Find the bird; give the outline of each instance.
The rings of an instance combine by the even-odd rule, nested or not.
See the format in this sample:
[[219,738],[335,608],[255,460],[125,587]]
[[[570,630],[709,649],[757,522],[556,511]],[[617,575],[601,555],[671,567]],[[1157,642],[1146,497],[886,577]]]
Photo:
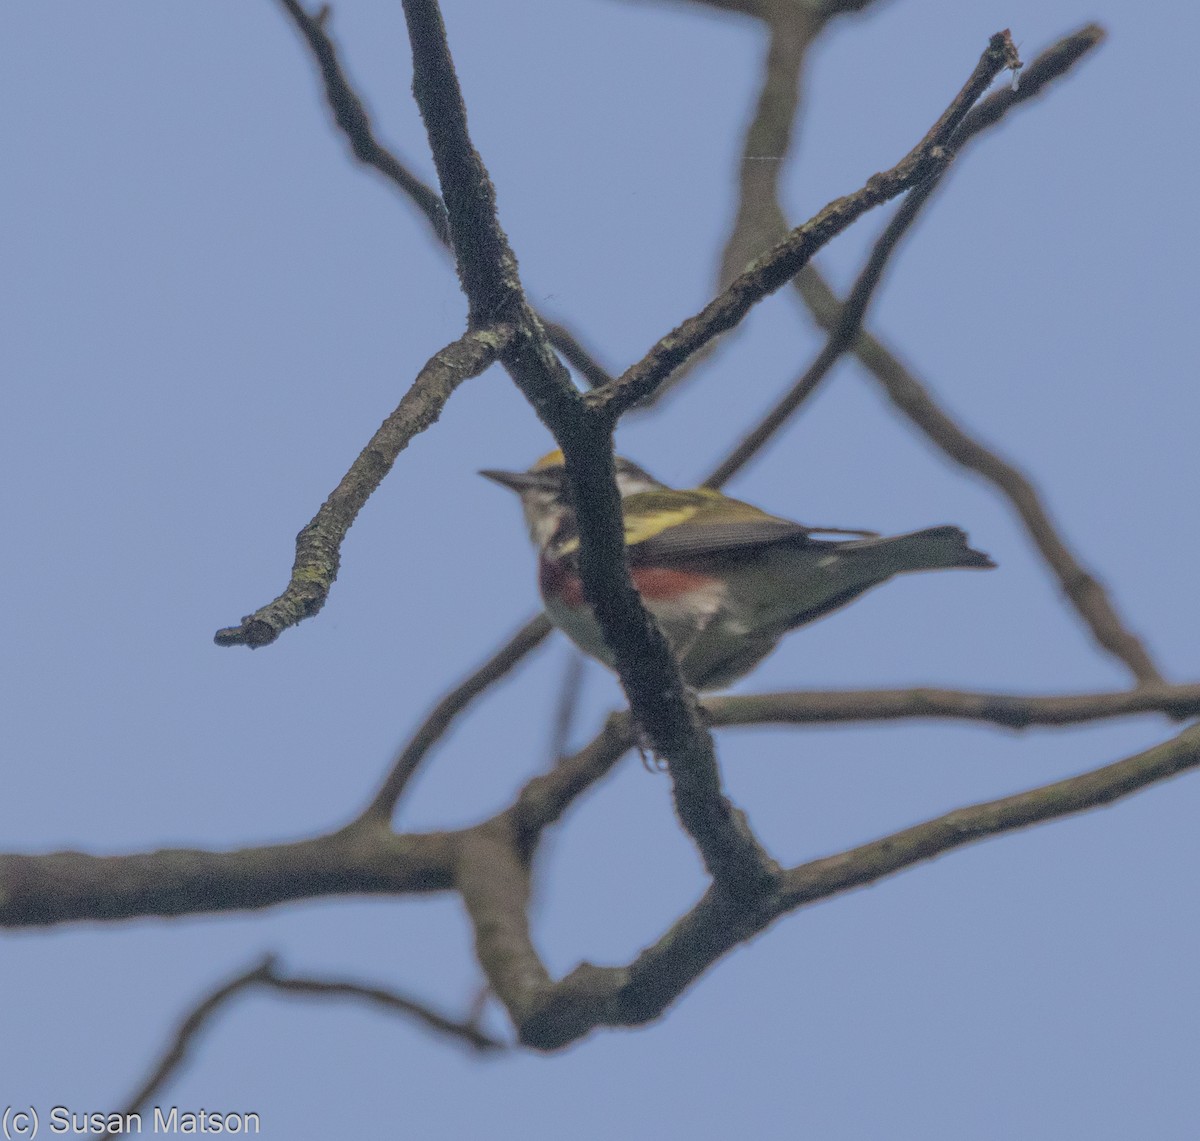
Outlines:
[[[672,648],[685,683],[696,693],[725,689],[754,669],[788,632],[824,616],[898,574],[948,568],[983,569],[996,566],[989,556],[971,547],[963,530],[946,524],[892,537],[860,529],[808,526],[769,513],[710,488],[676,489],[660,482],[631,460],[617,455],[614,475],[622,500],[625,541],[632,582]],[[583,590],[578,567],[579,538],[562,451],[555,450],[524,471],[483,470],[479,474],[519,494],[530,537],[539,554],[539,585],[548,618],[585,653],[612,668],[615,663]]]

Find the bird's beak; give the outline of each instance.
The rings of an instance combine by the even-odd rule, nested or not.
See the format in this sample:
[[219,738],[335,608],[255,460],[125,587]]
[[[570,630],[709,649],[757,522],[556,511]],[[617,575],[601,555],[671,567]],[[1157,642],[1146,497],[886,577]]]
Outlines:
[[554,477],[547,472],[516,472],[489,469],[480,471],[479,474],[519,494],[529,490],[539,489],[552,490],[555,484]]

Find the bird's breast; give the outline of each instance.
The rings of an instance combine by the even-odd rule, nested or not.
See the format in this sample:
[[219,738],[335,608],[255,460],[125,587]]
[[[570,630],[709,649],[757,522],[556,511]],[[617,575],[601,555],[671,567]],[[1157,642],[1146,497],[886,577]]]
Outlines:
[[570,563],[564,559],[555,560],[543,555],[539,565],[539,588],[544,599],[548,602],[552,601],[570,608],[576,608],[585,605],[585,600],[581,580]]

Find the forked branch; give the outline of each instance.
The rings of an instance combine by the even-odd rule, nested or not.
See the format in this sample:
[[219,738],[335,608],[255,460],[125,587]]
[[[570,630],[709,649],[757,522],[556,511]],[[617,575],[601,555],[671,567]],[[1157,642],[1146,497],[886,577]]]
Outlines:
[[[481,1053],[502,1050],[504,1044],[482,1032],[471,1020],[453,1020],[419,1001],[388,988],[347,980],[281,974],[275,956],[269,954],[257,964],[207,993],[182,1018],[169,1042],[146,1078],[115,1118],[130,1119],[144,1112],[185,1064],[205,1028],[235,997],[251,989],[266,989],[285,994],[347,999],[368,1003],[386,1012],[411,1018],[428,1029]],[[111,1129],[96,1135],[113,1138],[129,1135],[118,1129]]]
[[790,281],[822,247],[868,211],[938,174],[951,160],[950,139],[972,107],[1002,70],[1020,68],[1020,60],[1007,30],[993,36],[967,82],[923,139],[895,167],[872,176],[860,190],[831,202],[815,216],[794,230],[734,279],[710,304],[664,337],[646,355],[611,384],[588,395],[589,405],[604,409],[614,418],[652,393],[669,378],[673,370],[717,336],[736,326],[754,305]]
[[514,380],[561,446],[573,492],[580,535],[580,573],[586,593],[610,647],[635,717],[670,770],[680,819],[696,843],[711,875],[728,890],[754,892],[774,875],[776,869],[722,789],[711,738],[683,687],[678,667],[657,625],[649,618],[630,580],[624,547],[621,508],[613,471],[612,414],[581,398],[551,348],[524,295],[512,251],[498,219],[490,179],[470,136],[463,101],[437,0],[403,0],[413,56],[413,91],[424,120],[447,211],[462,284],[473,318],[501,313],[519,329],[503,360]]

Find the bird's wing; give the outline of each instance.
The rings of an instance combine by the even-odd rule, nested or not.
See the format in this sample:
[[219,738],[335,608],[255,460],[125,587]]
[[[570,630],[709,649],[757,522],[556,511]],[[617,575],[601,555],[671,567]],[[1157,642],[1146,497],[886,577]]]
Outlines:
[[771,545],[782,542],[805,545],[824,546],[824,541],[810,537],[816,532],[830,532],[862,536],[874,533],[830,528],[813,528],[764,512],[748,504],[705,489],[698,489],[687,493],[650,491],[629,496],[624,500],[625,536],[632,563],[650,563]]
[[[625,540],[632,563],[643,565],[683,557],[693,557],[786,542],[817,546],[831,545],[811,535],[828,533],[877,538],[874,531],[807,526],[764,512],[757,508],[707,488],[685,491],[673,489],[649,490],[628,495],[622,500]],[[579,544],[578,535],[568,534],[557,544],[558,555],[576,555]]]

